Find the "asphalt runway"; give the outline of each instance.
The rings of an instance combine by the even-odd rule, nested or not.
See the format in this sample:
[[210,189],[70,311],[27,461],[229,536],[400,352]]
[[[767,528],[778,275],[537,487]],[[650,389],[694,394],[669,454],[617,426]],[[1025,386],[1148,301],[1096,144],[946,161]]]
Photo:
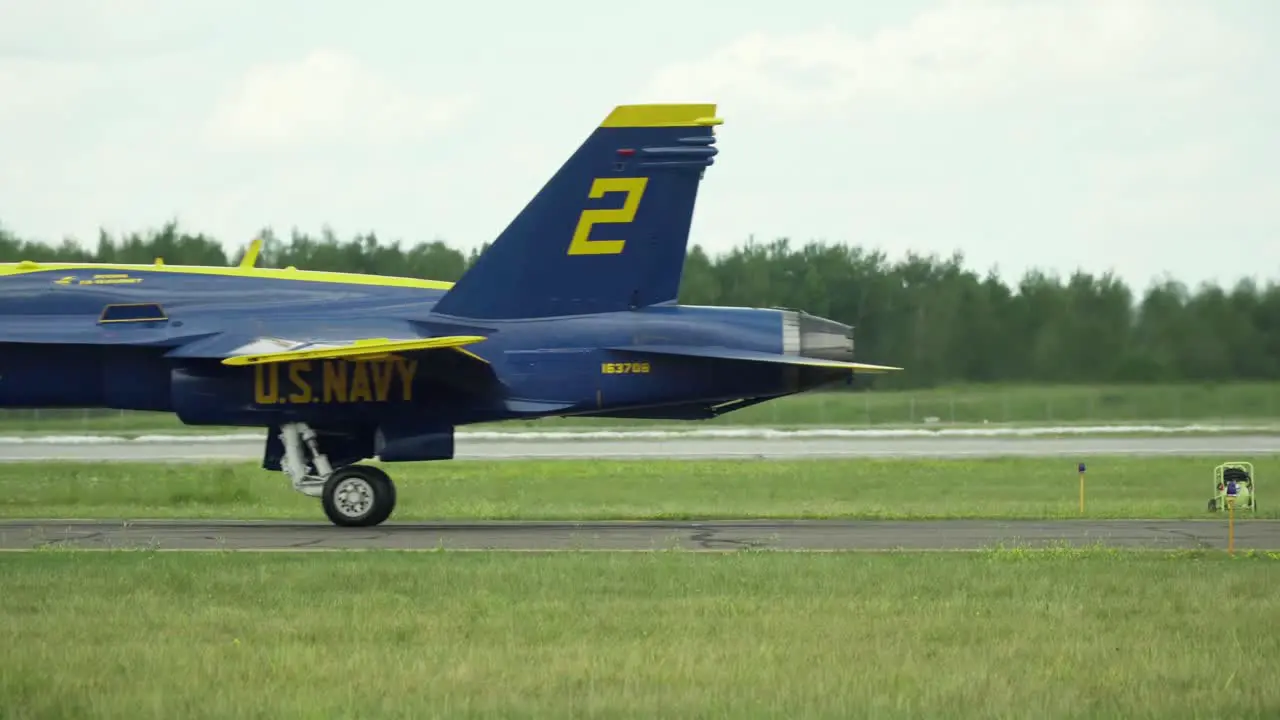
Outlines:
[[[0,549],[20,550],[44,547],[273,550],[398,549],[521,550],[648,550],[674,548],[698,550],[769,549],[792,550],[972,550],[1007,545],[1028,546],[1103,544],[1131,548],[1226,548],[1226,521],[740,521],[688,522],[507,522],[406,524],[393,522],[374,529],[346,529],[313,522],[103,521],[0,521]],[[1096,455],[1139,455],[1216,454],[1227,460],[1280,452],[1280,437],[1223,435],[1167,437],[987,437],[725,438],[601,440],[458,440],[457,459],[510,460],[545,458],[728,458],[1068,456],[1084,460]],[[0,461],[83,460],[162,462],[185,461],[257,461],[261,456],[261,441],[185,441],[100,443],[52,442],[0,444]],[[1280,550],[1280,521],[1240,519],[1236,527],[1236,546],[1241,549]]]
[[[587,440],[533,439],[484,439],[460,438],[455,446],[457,460],[598,459],[655,458],[703,459],[731,458],[890,457],[947,458],[1013,456],[1086,458],[1095,455],[1142,455],[1215,454],[1232,461],[1239,455],[1280,453],[1280,436],[1223,435],[1219,436],[1131,437],[878,437],[828,438],[773,437]],[[263,440],[204,441],[175,440],[171,442],[54,442],[0,443],[0,462],[57,460],[159,462],[204,461],[256,461],[261,459]]]
[[[1116,520],[1112,521],[717,521],[695,522],[535,522],[389,523],[370,529],[339,528],[323,523],[302,522],[174,521],[0,521],[0,549],[13,551],[57,547],[108,549],[319,551],[350,549],[421,549],[555,551],[580,550],[647,551],[670,549],[721,551],[756,549],[824,551],[881,550],[978,550],[1003,546],[1040,547],[1096,545],[1138,549],[1226,549],[1227,521]],[[1280,550],[1280,520],[1236,520],[1235,547],[1241,550]]]

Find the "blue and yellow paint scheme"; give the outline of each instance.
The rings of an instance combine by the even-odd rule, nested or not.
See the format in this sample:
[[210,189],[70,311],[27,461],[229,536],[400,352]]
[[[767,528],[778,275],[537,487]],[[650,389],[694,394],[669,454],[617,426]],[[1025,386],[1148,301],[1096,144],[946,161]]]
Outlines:
[[287,423],[307,423],[336,468],[368,458],[407,461],[452,458],[454,428],[473,423],[563,415],[684,419],[710,418],[749,405],[847,379],[852,372],[883,372],[899,368],[855,362],[851,328],[793,310],[682,306],[676,302],[698,188],[717,154],[714,104],[622,105],[609,114],[458,282],[256,267],[257,244],[237,267],[10,262],[0,265],[0,408],[96,407],[172,412],[189,425],[230,425],[268,428],[263,467],[279,471],[284,451],[276,431]]

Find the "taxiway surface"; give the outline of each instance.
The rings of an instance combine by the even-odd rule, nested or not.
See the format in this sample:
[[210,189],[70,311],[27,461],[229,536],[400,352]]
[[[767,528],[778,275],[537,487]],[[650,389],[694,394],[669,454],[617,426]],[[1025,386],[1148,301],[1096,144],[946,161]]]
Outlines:
[[[649,550],[671,548],[714,550],[757,548],[792,550],[971,550],[1007,545],[1029,546],[1102,544],[1130,548],[1226,548],[1226,520],[1199,521],[1116,520],[1108,521],[716,521],[690,522],[486,522],[413,524],[391,523],[373,529],[347,529],[311,522],[109,521],[0,521],[0,549],[17,550],[47,547],[280,550],[374,549],[567,550]],[[1280,438],[1272,436],[1221,435],[1168,437],[990,437],[724,438],[600,440],[458,439],[456,457],[461,460],[512,460],[546,458],[726,458],[1066,456],[1216,454],[1230,460],[1245,456],[1280,452]],[[91,460],[150,462],[199,461],[257,461],[261,456],[261,441],[175,441],[169,442],[42,442],[0,444],[0,461]],[[1239,520],[1236,525],[1236,546],[1241,549],[1280,550],[1280,520]]]
[[[460,437],[456,443],[456,460],[479,460],[676,458],[683,459],[708,459],[742,457],[784,458],[829,457],[926,457],[1067,456],[1084,459],[1091,455],[1265,454],[1280,453],[1280,437],[1263,435],[1140,437],[868,437],[839,438],[777,437],[587,440],[565,439],[479,439]],[[50,460],[160,462],[203,461],[257,461],[262,457],[263,440],[197,441],[176,439],[165,442],[105,442],[45,441],[0,443],[0,461],[46,461]]]
[[[340,528],[321,523],[265,521],[41,521],[0,521],[0,550],[28,550],[55,546],[100,549],[323,551],[347,549],[432,549],[554,551],[581,550],[646,551],[668,549],[712,551],[755,549],[828,551],[851,550],[976,550],[1006,546],[1030,547],[1099,545],[1140,549],[1226,549],[1228,524],[1224,521],[1130,520],[1002,521],[970,520],[924,521],[713,521],[691,522],[533,522],[391,523],[368,529]],[[1280,551],[1280,520],[1236,520],[1235,548]]]

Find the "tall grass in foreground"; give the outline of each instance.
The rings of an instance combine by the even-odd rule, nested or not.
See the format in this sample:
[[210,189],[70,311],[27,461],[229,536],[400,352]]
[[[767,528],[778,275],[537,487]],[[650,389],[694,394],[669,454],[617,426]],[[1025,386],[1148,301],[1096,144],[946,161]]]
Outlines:
[[1078,552],[903,555],[691,554],[227,554],[74,553],[54,552],[0,556],[0,705],[8,717],[182,718],[385,717],[572,717],[1093,718],[1274,717],[1280,708],[1280,641],[1266,620],[1280,616],[1275,558]]

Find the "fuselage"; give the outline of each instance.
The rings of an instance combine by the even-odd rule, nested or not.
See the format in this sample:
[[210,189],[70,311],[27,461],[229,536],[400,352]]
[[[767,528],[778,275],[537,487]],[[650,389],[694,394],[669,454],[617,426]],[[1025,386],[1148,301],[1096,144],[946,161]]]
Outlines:
[[[351,416],[388,401],[417,416],[448,425],[547,415],[587,414],[628,416],[649,408],[791,394],[825,380],[782,366],[744,364],[727,373],[723,364],[674,357],[642,362],[608,348],[637,345],[699,345],[782,354],[787,310],[659,305],[633,311],[523,320],[479,321],[439,316],[432,309],[451,284],[415,279],[285,270],[134,265],[0,264],[0,407],[98,407],[176,412],[191,424],[262,425],[292,414]],[[298,338],[399,336],[409,330],[424,335],[475,333],[489,338],[465,349],[470,358],[488,365],[503,389],[501,395],[470,396],[453,392],[438,381],[443,370],[393,357],[363,363],[330,362],[235,368],[166,356],[171,350],[200,339],[221,335]]]

